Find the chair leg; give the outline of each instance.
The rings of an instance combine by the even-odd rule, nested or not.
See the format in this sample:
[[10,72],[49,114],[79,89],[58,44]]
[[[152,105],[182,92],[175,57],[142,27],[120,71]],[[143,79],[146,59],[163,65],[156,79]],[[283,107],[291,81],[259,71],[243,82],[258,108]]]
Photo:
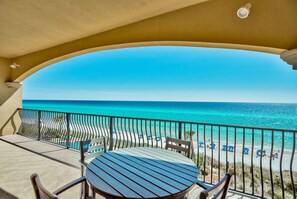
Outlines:
[[[83,193],[84,195],[84,187],[85,189],[84,184],[86,183],[82,183],[81,185],[81,189],[80,198],[83,198],[84,197]],[[85,167],[81,166],[81,176],[85,175],[84,174],[84,168]]]
[[82,198],[87,199],[89,198],[89,187],[87,182],[85,182],[83,183],[84,187],[84,191],[83,195],[84,197]]
[[92,192],[92,197],[95,199],[96,195],[95,197],[96,194],[94,188],[93,187],[91,188]]

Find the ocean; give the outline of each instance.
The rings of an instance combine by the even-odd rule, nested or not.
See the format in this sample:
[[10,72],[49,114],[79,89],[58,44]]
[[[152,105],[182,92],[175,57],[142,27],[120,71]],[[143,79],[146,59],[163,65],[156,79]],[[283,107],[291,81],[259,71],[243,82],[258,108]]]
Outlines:
[[[225,144],[241,148],[245,146],[251,148],[253,144],[255,149],[261,149],[262,144],[265,150],[271,151],[272,145],[276,151],[281,150],[283,146],[286,154],[291,154],[294,147],[297,143],[296,135],[292,132],[297,130],[297,104],[273,103],[237,103],[215,102],[165,102],[131,101],[78,101],[56,100],[23,100],[23,108],[28,109],[57,111],[60,112],[94,114],[108,116],[117,116],[132,117],[146,119],[153,119],[181,121],[185,121],[184,125],[192,122],[214,124],[213,126],[207,125],[202,125],[184,126],[183,132],[194,130],[193,142],[196,148],[201,141],[206,143]],[[157,134],[163,138],[167,136],[166,132],[170,132],[170,136],[176,137],[178,135],[171,135],[171,131],[176,133],[178,126],[165,123],[130,123],[133,121],[117,120],[114,128],[120,134],[125,135],[130,132],[129,125],[133,126],[134,131],[142,133],[146,136],[157,136]],[[94,128],[102,128],[96,123],[88,123],[88,121],[78,117],[71,116],[71,121],[70,127],[73,132],[79,132],[85,135],[94,133],[86,131]],[[43,113],[42,124],[46,127],[56,124],[55,128],[59,127],[53,119],[51,114]],[[288,129],[283,131],[277,130],[273,131],[269,130],[260,130],[264,128],[281,129]],[[232,125],[250,127],[256,128],[233,128]],[[30,121],[30,115],[22,115],[26,118],[27,116]],[[128,127],[127,133],[122,127]],[[230,124],[230,128],[223,127]],[[86,132],[80,132],[83,128]]]
[[290,129],[297,130],[297,104],[273,103],[242,103],[220,102],[165,102],[131,101],[80,101],[58,100],[23,100],[23,108],[31,109],[48,110],[64,112],[96,114],[114,116],[124,116],[142,118],[148,118],[185,121],[221,124],[239,125],[261,127]]

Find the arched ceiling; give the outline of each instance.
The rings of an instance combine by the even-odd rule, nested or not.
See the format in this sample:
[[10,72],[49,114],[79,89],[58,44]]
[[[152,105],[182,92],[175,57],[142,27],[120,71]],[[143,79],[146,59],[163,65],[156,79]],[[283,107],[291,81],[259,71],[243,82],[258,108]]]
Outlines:
[[206,1],[207,0],[0,0],[0,57],[10,58],[19,56],[41,50],[78,39],[139,21],[145,19]]
[[[55,0],[51,1],[41,0],[0,0],[0,57],[5,57],[21,66],[11,72],[11,81],[21,81],[29,75],[42,68],[55,62],[80,54],[93,51],[135,46],[152,45],[177,45],[198,46],[243,49],[279,54],[297,48],[297,0],[211,0],[207,1],[197,0],[168,0],[164,1],[154,0],[88,0],[84,1],[74,0]],[[236,10],[248,2],[252,4],[251,13],[247,19],[239,19],[236,15]],[[18,4],[18,9],[12,8],[14,4]],[[295,53],[289,53],[289,57],[296,56]]]

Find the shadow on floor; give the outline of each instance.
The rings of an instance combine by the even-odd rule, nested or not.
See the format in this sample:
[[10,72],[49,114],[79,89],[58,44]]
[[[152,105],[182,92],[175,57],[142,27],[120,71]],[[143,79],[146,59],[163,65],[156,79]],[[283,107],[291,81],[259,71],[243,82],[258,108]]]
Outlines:
[[54,150],[39,152],[42,154],[54,152],[67,150],[69,149],[56,149],[58,150]]
[[26,143],[31,142],[36,142],[36,140],[27,140],[29,141],[25,141],[13,142],[16,144]]
[[[30,152],[41,156],[57,162],[61,163],[74,168],[79,169],[81,168],[77,166],[67,162],[62,161],[58,159],[56,159],[52,157],[46,155],[41,152],[42,153],[34,151],[27,148],[11,142],[0,138],[0,141],[2,141],[12,145],[18,147],[22,149]],[[54,151],[46,151],[46,153],[52,152]],[[60,150],[59,148],[58,150]],[[62,148],[61,150],[63,150]]]
[[3,199],[17,199],[19,198],[15,196],[6,191],[1,188],[0,189],[0,198]]

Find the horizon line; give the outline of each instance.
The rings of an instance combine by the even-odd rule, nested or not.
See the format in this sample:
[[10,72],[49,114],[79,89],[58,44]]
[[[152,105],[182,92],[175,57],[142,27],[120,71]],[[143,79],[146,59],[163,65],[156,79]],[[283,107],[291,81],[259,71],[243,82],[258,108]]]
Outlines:
[[86,101],[93,102],[97,101],[106,102],[165,102],[185,103],[242,103],[261,104],[297,104],[297,102],[265,102],[247,101],[188,101],[170,100],[102,100],[98,99],[100,100],[93,99],[95,100],[81,99],[22,99],[22,101],[28,100],[35,101]]

